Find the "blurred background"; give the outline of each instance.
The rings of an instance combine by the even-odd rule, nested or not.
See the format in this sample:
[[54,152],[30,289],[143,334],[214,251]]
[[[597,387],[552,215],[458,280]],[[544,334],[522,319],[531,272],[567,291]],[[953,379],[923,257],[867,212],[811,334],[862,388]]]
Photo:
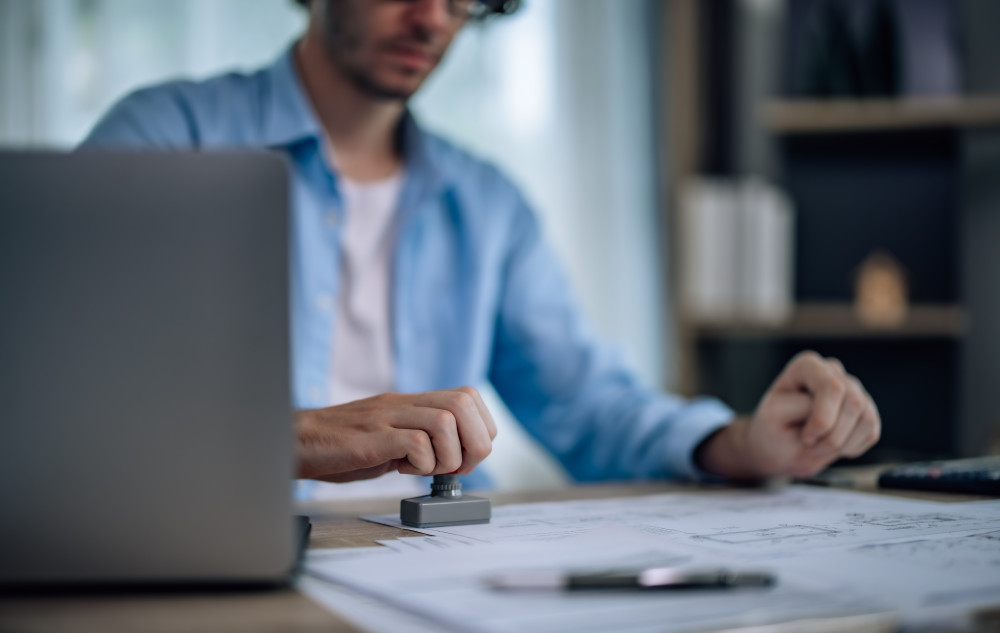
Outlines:
[[[411,105],[423,124],[499,165],[532,200],[568,269],[581,302],[601,334],[618,342],[645,382],[685,394],[715,394],[742,412],[749,412],[785,362],[803,348],[837,356],[867,385],[883,415],[883,441],[864,460],[879,461],[1000,453],[1000,65],[1000,4],[994,0],[526,0],[517,15],[464,29],[444,63]],[[303,12],[289,0],[0,0],[0,144],[6,148],[73,148],[109,106],[136,87],[180,77],[196,78],[266,65],[294,42],[306,22]],[[566,481],[565,474],[533,445],[490,396],[504,426],[488,464],[501,488],[546,487]]]

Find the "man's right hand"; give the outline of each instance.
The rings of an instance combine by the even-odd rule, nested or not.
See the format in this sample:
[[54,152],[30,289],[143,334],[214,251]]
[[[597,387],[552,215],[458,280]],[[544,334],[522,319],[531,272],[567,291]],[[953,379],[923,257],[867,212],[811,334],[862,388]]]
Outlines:
[[394,470],[404,474],[427,475],[453,473],[468,474],[491,452],[493,439],[497,432],[496,426],[478,391],[470,386],[457,389],[414,394],[389,393],[326,408],[300,411],[297,416],[298,477],[338,482],[373,478]]

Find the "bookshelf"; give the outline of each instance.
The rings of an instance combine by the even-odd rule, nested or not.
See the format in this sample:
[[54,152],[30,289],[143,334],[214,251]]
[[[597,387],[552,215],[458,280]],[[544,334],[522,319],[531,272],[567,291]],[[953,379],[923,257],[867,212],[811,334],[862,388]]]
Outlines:
[[[789,57],[782,19],[762,21],[758,3],[747,0],[676,0],[663,10],[661,101],[664,105],[663,146],[667,155],[663,219],[668,243],[664,263],[672,281],[676,390],[687,395],[716,394],[742,412],[751,411],[776,374],[793,354],[806,348],[839,358],[869,389],[883,411],[883,441],[870,460],[979,455],[1000,439],[1000,392],[993,385],[1000,371],[1000,298],[995,289],[1000,272],[1000,136],[1000,42],[985,25],[1000,19],[1000,4],[992,0],[965,0],[955,28],[962,32],[961,91],[953,96],[812,97],[781,89],[781,66]],[[785,188],[796,208],[794,308],[788,318],[776,324],[735,318],[695,319],[678,292],[683,250],[679,193],[693,177],[737,178],[749,174],[760,176]],[[894,328],[869,328],[855,316],[852,278],[860,262],[877,248],[895,255],[907,272],[910,304],[905,320]],[[776,0],[771,6],[793,7],[791,0]]]

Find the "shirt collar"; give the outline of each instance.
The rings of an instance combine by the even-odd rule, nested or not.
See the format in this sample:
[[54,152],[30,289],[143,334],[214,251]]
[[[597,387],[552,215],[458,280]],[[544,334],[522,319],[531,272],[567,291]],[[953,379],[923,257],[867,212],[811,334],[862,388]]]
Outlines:
[[400,123],[399,136],[403,151],[405,168],[417,181],[422,181],[425,191],[430,192],[436,191],[444,186],[446,171],[442,168],[436,145],[432,136],[420,127],[408,108]]
[[293,44],[265,71],[270,89],[263,102],[261,136],[262,143],[270,147],[287,146],[305,139],[320,139],[322,135],[318,119],[312,109],[300,80],[295,64],[295,44]]

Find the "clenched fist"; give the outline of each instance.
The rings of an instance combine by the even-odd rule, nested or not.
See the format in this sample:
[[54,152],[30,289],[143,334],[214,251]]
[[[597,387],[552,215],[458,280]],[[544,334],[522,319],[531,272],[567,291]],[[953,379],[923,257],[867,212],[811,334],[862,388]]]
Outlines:
[[875,404],[858,379],[847,373],[839,360],[822,357],[814,352],[802,352],[792,359],[765,394],[752,418],[739,418],[708,439],[699,451],[699,465],[708,472],[732,478],[760,478],[779,475],[807,477],[818,472],[840,457],[855,457],[862,454],[879,440],[881,428],[880,416]]
[[298,477],[340,482],[374,478],[394,470],[404,474],[427,475],[450,473],[468,474],[491,452],[496,426],[478,391],[470,386],[457,389],[414,394],[389,393],[328,408],[300,411],[297,417]]

